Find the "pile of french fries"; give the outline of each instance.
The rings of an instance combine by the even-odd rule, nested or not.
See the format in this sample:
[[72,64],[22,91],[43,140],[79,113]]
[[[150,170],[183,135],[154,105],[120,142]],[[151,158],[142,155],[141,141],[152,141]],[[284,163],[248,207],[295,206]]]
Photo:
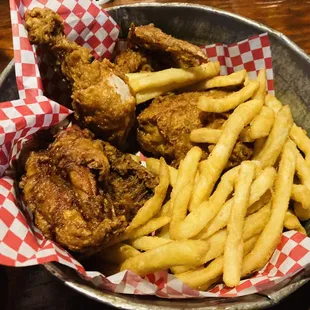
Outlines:
[[[159,183],[152,198],[140,209],[125,233],[115,239],[104,251],[103,260],[114,270],[130,270],[142,276],[152,272],[169,269],[178,278],[190,287],[199,290],[206,290],[216,283],[224,282],[229,287],[237,286],[242,279],[261,269],[269,260],[280,240],[283,229],[296,230],[302,233],[306,233],[300,222],[310,219],[310,140],[303,129],[294,124],[289,105],[284,106],[272,95],[266,95],[266,74],[264,69],[259,72],[257,80],[249,80],[246,70],[226,76],[214,77],[191,86],[190,90],[198,90],[244,84],[241,89],[221,99],[212,99],[201,96],[198,106],[202,111],[217,113],[233,111],[220,129],[201,128],[191,132],[191,141],[198,143],[211,143],[216,145],[206,160],[201,160],[202,150],[195,145],[181,162],[178,169],[168,166],[163,159],[148,158],[146,163],[148,168],[159,176]],[[225,168],[237,140],[254,142],[254,154],[252,160],[243,162],[238,166],[225,172]]]

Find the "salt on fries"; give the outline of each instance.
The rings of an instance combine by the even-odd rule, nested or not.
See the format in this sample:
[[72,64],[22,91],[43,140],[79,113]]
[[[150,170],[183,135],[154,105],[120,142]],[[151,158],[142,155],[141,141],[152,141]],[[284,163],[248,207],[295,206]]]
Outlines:
[[[202,111],[219,113],[233,110],[221,128],[215,129],[207,127],[193,130],[190,135],[191,141],[197,143],[180,162],[178,169],[167,165],[163,159],[148,158],[146,162],[147,168],[159,177],[159,183],[155,189],[154,194],[139,211],[126,231],[109,243],[103,260],[109,270],[122,270],[129,269],[142,276],[159,270],[170,269],[175,276],[194,289],[206,290],[212,285],[222,281],[229,286],[236,286],[242,278],[263,267],[271,256],[279,241],[284,228],[306,233],[300,221],[310,219],[310,140],[303,129],[294,124],[289,106],[283,106],[279,100],[271,95],[266,95],[266,71],[260,70],[257,80],[250,80],[244,70],[224,77],[215,77],[219,70],[219,64],[206,65],[192,69],[171,69],[156,73],[146,73],[128,74],[129,81],[137,93],[137,98],[157,95],[188,83],[193,84],[181,89],[198,91],[219,87],[235,86],[245,84],[239,91],[220,99],[200,98],[199,106]],[[254,153],[251,161],[244,161],[239,165],[226,171],[226,166],[237,140],[254,143]],[[213,147],[207,159],[202,160],[203,153],[198,143],[209,143]],[[293,208],[289,209],[289,201],[293,202]]]

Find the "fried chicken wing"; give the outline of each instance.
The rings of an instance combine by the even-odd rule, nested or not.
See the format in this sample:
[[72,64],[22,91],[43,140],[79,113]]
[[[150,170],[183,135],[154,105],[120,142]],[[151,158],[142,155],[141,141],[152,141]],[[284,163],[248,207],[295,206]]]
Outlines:
[[36,8],[26,13],[25,24],[30,42],[47,48],[56,57],[60,64],[62,73],[72,85],[72,105],[74,109],[76,118],[80,120],[84,125],[103,138],[118,146],[124,142],[128,134],[134,123],[135,117],[135,98],[131,93],[129,86],[126,84],[127,79],[123,72],[116,66],[106,59],[102,61],[95,60],[88,49],[68,40],[64,34],[64,27],[63,22],[59,15],[47,8]]
[[132,25],[129,31],[128,38],[131,44],[147,50],[151,50],[159,52],[165,52],[170,55],[173,61],[173,67],[179,67],[184,68],[201,65],[200,64],[209,61],[206,55],[199,47],[192,44],[188,42],[175,38],[170,35],[166,34],[160,29],[155,27],[153,23],[148,25],[140,26],[136,27]]
[[[195,144],[190,141],[190,133],[192,130],[204,127],[210,127],[216,129],[221,127],[228,117],[228,114],[203,113],[197,106],[198,100],[201,95],[207,96],[213,98],[220,98],[225,96],[228,92],[216,90],[205,92],[192,92],[175,95],[169,95],[156,98],[138,117],[138,121],[137,140],[142,148],[158,157],[163,156],[168,162],[172,162],[173,165],[177,166],[180,160],[184,158],[186,154]],[[242,161],[250,158],[252,154],[252,149],[244,143],[238,142],[235,147],[228,163],[228,168],[237,165]],[[213,146],[206,144],[198,144],[204,151],[203,158],[207,157]]]
[[69,129],[61,132],[47,150],[32,153],[26,163],[26,173],[20,183],[24,196],[24,201],[33,213],[35,224],[42,232],[45,237],[56,241],[63,246],[73,251],[85,252],[90,249],[97,248],[109,241],[112,237],[123,232],[139,209],[153,194],[153,190],[158,183],[158,179],[130,157],[130,155],[122,153],[108,143],[93,139],[93,135],[87,130],[81,130],[76,125]]

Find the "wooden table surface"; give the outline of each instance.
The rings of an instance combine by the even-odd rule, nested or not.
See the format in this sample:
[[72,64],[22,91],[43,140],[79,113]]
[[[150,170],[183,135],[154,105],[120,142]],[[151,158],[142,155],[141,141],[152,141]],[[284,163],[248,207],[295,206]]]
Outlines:
[[[49,310],[56,309],[107,309],[108,307],[98,304],[76,293],[57,281],[41,266],[36,266],[25,268],[0,268],[0,309],[14,310],[21,309],[25,310],[30,309],[45,309]],[[289,37],[310,55],[310,17],[309,13],[310,9],[310,1],[299,0],[195,0],[187,2],[196,3],[207,5],[233,12],[255,20],[275,29],[283,33]],[[10,20],[8,0],[0,0],[0,72],[5,68],[13,56]],[[310,309],[310,284],[308,284],[272,309]],[[116,0],[104,5],[105,7],[132,3],[139,1],[121,0]],[[148,0],[143,2],[185,2],[187,1],[158,1]]]

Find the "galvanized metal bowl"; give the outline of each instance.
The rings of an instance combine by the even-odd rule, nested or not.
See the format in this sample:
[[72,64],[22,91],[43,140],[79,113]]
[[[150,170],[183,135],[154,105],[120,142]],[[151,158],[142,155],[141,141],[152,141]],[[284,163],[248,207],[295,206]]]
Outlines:
[[[275,88],[277,96],[285,103],[290,105],[296,122],[301,125],[310,133],[310,118],[308,114],[310,107],[310,59],[304,52],[284,35],[263,25],[237,15],[205,6],[179,3],[175,4],[154,4],[138,3],[138,4],[114,7],[108,11],[121,27],[121,36],[125,37],[131,22],[140,25],[153,23],[164,31],[178,38],[184,39],[199,45],[203,45],[218,42],[233,43],[253,35],[268,32],[270,37],[273,60],[273,66],[275,77]],[[213,298],[181,300],[167,300],[154,297],[146,297],[116,294],[105,291],[101,291],[80,278],[74,271],[58,264],[51,263],[44,265],[48,270],[70,287],[87,296],[103,303],[124,309],[241,309],[260,309],[268,307],[278,302],[310,280],[310,268],[303,271],[290,280],[262,293],[231,299],[219,299]],[[18,98],[15,81],[13,60],[0,77],[0,101],[12,100]],[[306,228],[309,236],[310,230],[310,222],[308,221]]]

